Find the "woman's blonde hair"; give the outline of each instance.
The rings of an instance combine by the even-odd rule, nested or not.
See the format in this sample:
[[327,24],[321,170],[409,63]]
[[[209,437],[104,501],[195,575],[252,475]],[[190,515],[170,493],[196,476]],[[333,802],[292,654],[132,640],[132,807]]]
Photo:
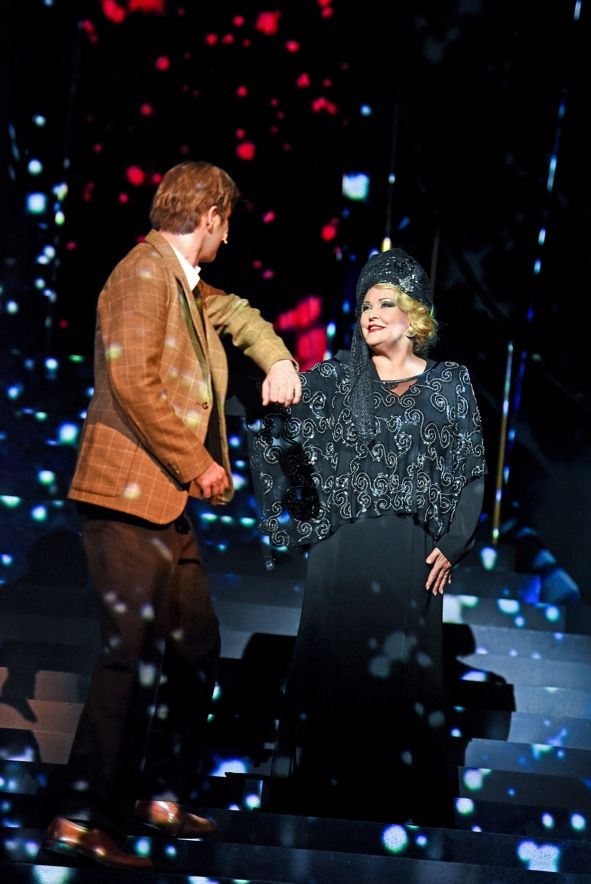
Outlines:
[[412,331],[413,349],[415,354],[425,353],[437,337],[438,324],[432,307],[416,300],[392,283],[377,283],[372,288],[391,290],[394,294],[394,299],[397,307],[409,317],[410,325]]

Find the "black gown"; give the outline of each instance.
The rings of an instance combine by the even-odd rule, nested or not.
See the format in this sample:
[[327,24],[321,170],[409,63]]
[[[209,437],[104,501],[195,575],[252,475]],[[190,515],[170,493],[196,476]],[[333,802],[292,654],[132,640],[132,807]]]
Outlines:
[[[449,756],[442,646],[442,595],[435,596],[424,589],[429,570],[425,559],[436,545],[455,563],[469,547],[477,525],[482,499],[484,464],[478,412],[471,389],[470,418],[472,434],[463,457],[451,513],[448,523],[440,509],[451,510],[443,492],[431,489],[425,501],[415,487],[399,497],[398,506],[362,505],[384,493],[384,463],[388,463],[396,475],[389,476],[391,496],[400,486],[399,477],[421,458],[421,445],[414,438],[414,452],[399,443],[408,436],[404,413],[414,420],[423,398],[443,395],[436,363],[429,362],[426,371],[400,399],[392,399],[391,387],[376,380],[376,413],[384,418],[375,442],[387,452],[375,469],[357,442],[342,443],[338,410],[347,400],[346,367],[344,372],[343,401],[332,395],[319,408],[318,391],[327,387],[313,372],[306,373],[304,401],[281,419],[291,425],[281,437],[280,419],[250,425],[253,474],[264,517],[260,526],[274,539],[295,547],[310,538],[303,608],[285,693],[275,755],[272,796],[277,809],[360,818],[449,823],[454,782]],[[349,486],[349,498],[330,494],[347,484],[339,470],[358,476],[354,452],[366,471],[363,496]],[[442,410],[450,424],[456,423],[457,412],[450,408],[451,394]],[[432,486],[437,478],[449,488],[448,470],[432,471]],[[388,459],[387,451],[404,448],[404,458]],[[423,419],[420,432],[430,441],[433,431]],[[427,528],[440,524],[436,538]],[[324,422],[333,421],[328,435]],[[454,368],[452,388],[459,377]],[[403,418],[394,426],[392,415]]]

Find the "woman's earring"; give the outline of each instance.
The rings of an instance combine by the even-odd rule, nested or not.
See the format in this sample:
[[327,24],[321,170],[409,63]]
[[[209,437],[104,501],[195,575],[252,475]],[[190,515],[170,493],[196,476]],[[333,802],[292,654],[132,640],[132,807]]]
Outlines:
[[409,327],[407,331],[407,337],[411,339],[415,337],[415,335],[412,326],[409,325]]

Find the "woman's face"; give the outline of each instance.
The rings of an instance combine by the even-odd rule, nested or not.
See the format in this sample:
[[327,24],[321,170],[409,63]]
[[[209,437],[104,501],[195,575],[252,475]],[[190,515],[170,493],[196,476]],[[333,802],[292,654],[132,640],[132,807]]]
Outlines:
[[396,306],[396,290],[380,288],[374,286],[368,290],[362,303],[360,318],[360,326],[362,335],[369,348],[376,351],[382,352],[403,346],[412,346],[412,341],[407,335],[410,325],[408,315]]

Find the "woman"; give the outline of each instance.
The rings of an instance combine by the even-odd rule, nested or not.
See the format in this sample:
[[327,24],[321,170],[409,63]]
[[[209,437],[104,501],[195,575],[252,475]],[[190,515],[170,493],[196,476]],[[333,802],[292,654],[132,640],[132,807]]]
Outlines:
[[372,256],[362,270],[356,287],[356,322],[349,361],[333,358],[302,374],[303,392],[300,404],[249,425],[253,475],[263,515],[260,527],[272,545],[309,548],[303,609],[285,694],[285,708],[279,730],[275,772],[288,774],[283,787],[301,811],[419,821],[448,821],[453,786],[449,778],[442,659],[442,608],[444,588],[452,580],[452,568],[470,548],[480,515],[486,469],[479,413],[466,366],[428,359],[426,352],[436,333],[428,276],[418,263],[399,248]]

